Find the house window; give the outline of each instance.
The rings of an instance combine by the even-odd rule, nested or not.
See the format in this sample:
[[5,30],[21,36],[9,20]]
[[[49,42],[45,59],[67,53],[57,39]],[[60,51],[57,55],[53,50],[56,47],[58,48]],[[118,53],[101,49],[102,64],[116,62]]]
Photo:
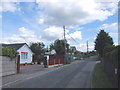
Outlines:
[[28,57],[28,53],[26,52],[21,52],[21,59],[27,59]]

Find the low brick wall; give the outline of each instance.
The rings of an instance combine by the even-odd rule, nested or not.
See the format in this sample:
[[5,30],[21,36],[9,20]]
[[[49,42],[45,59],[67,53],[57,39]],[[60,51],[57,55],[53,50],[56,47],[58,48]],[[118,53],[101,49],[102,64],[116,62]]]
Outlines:
[[2,68],[2,72],[0,72],[1,73],[3,73],[0,75],[4,76],[14,74],[16,74],[17,71],[16,66],[16,58],[15,58],[11,61],[9,57],[4,56],[0,56],[0,60],[2,61],[2,65],[0,65]]

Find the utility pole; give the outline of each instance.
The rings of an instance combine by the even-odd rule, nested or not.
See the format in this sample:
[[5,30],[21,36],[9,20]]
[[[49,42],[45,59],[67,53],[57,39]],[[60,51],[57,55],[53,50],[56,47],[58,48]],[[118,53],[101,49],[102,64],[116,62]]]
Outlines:
[[87,54],[88,52],[88,48],[89,50],[88,45],[88,39],[87,42]]
[[64,34],[64,62],[66,65],[66,43],[65,30],[65,26],[63,26]]

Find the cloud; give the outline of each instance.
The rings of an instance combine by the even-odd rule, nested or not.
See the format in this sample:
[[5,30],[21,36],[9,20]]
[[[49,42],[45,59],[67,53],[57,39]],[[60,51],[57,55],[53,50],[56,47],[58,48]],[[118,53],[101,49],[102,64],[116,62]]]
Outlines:
[[118,41],[118,35],[119,37],[118,32],[118,23],[114,22],[115,23],[105,24],[101,25],[99,28],[99,30],[104,29],[108,34],[109,32],[109,34],[113,39],[115,43],[117,39]]
[[[64,33],[63,28],[59,27],[52,26],[50,27],[49,27],[43,30],[42,39],[49,41],[53,41],[57,39],[63,39]],[[68,41],[68,43],[70,43],[74,42],[73,39],[77,41],[78,40],[82,40],[82,36],[81,31],[76,31],[71,33],[70,34],[68,29],[67,28],[66,31],[66,38]],[[69,33],[69,34],[68,35],[68,33]]]
[[79,43],[77,41],[83,40],[82,39],[82,35],[81,31],[76,31],[67,35],[66,36],[67,39],[69,43],[73,43],[74,42]]
[[[115,3],[98,3],[93,0],[67,0],[67,2],[59,2],[58,0],[54,0],[52,3],[52,1],[44,2],[39,2],[38,4],[40,9],[43,9],[43,11],[42,11],[44,15],[41,15],[44,21],[44,23],[40,23],[40,24],[53,25],[59,26],[66,25],[71,26],[75,25],[79,25],[86,24],[92,22],[96,20],[103,21],[105,20],[110,16],[114,15],[117,11],[117,4]],[[41,21],[40,19],[39,21]]]
[[0,4],[0,12],[7,12],[7,11],[11,12],[20,11],[20,9],[18,5],[18,3],[8,2],[3,2],[1,3]]
[[118,38],[118,33],[112,33],[110,32],[109,34],[111,37]]
[[12,36],[4,38],[1,39],[1,43],[18,43],[23,42],[27,43],[34,42],[43,42],[41,39],[41,37],[38,37],[35,33],[34,31],[30,30],[26,29],[28,28],[22,27],[17,30],[19,30],[19,34],[13,34]]
[[[76,46],[77,50],[84,52],[86,52],[87,51],[87,47],[86,43],[79,43],[81,44],[74,45],[72,46]],[[93,42],[89,42],[89,44],[88,49],[89,47],[88,51],[91,51],[94,50],[94,43]]]
[[52,41],[53,40],[59,39],[63,37],[63,28],[51,26],[52,27],[49,27],[43,30],[43,33],[42,38],[48,40]]
[[100,26],[100,29],[104,29],[108,31],[114,30],[112,31],[118,31],[118,23],[114,22],[115,23],[108,24],[104,24]]

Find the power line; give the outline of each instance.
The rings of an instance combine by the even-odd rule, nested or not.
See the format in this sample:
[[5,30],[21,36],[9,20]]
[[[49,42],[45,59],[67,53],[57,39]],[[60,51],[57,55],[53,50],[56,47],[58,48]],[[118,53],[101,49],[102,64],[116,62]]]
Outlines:
[[69,35],[71,34],[66,33],[74,40],[72,41],[74,41],[78,44],[80,43],[78,42],[71,36]]

